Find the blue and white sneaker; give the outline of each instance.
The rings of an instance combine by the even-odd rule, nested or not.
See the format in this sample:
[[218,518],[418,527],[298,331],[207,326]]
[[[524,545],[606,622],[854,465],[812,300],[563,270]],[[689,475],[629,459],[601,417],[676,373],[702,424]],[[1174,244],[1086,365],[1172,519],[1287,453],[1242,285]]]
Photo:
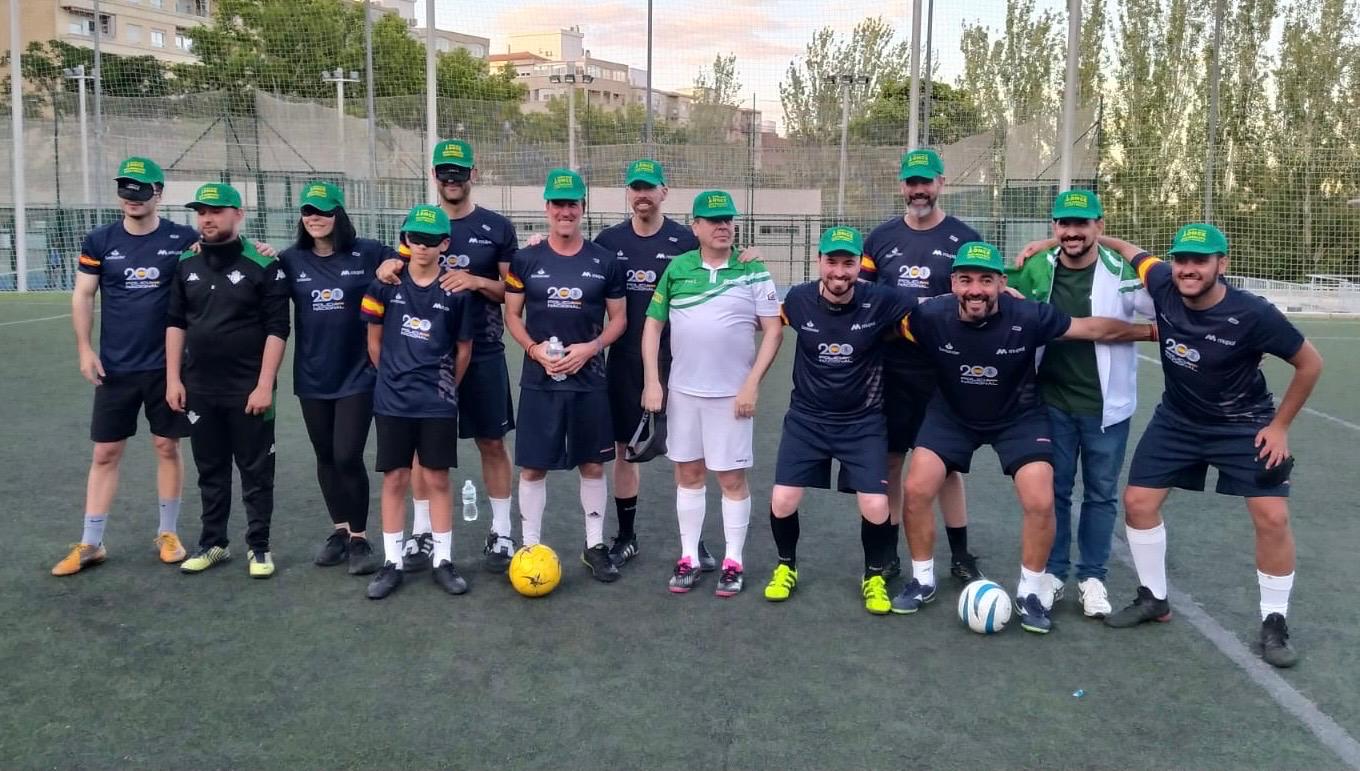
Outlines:
[[903,615],[915,613],[925,605],[933,601],[936,595],[936,585],[923,585],[917,580],[913,578],[891,601],[891,613]]
[[1016,605],[1018,609],[1021,627],[1027,631],[1040,634],[1048,634],[1052,629],[1051,610],[1044,607],[1036,594],[1031,593],[1024,598],[1016,597]]

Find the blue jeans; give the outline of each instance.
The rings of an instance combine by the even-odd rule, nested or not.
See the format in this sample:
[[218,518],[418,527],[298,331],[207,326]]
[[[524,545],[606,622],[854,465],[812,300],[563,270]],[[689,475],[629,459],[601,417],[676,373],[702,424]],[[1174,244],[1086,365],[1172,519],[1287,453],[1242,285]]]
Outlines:
[[1072,494],[1079,460],[1081,464],[1084,497],[1081,505],[1077,536],[1079,557],[1076,567],[1078,581],[1091,577],[1105,580],[1111,549],[1111,540],[1117,516],[1118,482],[1123,463],[1130,426],[1129,419],[1101,430],[1101,416],[1074,415],[1053,406],[1048,406],[1052,430],[1056,532],[1046,571],[1066,581],[1070,568]]

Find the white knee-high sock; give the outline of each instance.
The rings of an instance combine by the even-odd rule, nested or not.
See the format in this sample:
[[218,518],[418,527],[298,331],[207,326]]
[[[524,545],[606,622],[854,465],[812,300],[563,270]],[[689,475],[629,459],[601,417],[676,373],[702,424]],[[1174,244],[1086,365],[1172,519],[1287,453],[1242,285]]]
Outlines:
[[431,533],[432,529],[430,515],[430,500],[413,500],[413,508],[414,512],[412,532],[413,535],[418,535]]
[[1140,584],[1148,588],[1157,599],[1165,599],[1168,592],[1165,562],[1167,539],[1164,523],[1160,523],[1151,529],[1140,530],[1126,525],[1126,535]]
[[546,479],[534,481],[527,481],[521,477],[518,485],[523,545],[530,546],[540,543],[543,514],[546,506]]
[[503,499],[489,498],[493,515],[492,530],[498,535],[508,537],[512,536],[511,514],[512,500],[508,497]]
[[580,476],[579,496],[585,520],[586,548],[602,544],[604,540],[604,523],[607,500],[607,483],[603,477],[593,478]]
[[706,487],[691,489],[677,487],[676,504],[681,540],[682,559],[689,558],[694,565],[698,565],[698,544],[701,538],[703,523],[705,518],[706,494]]
[[404,537],[404,532],[400,530],[392,533],[384,531],[383,536],[384,555],[385,561],[391,563],[398,569],[403,569],[403,556],[402,556]]
[[1283,616],[1287,616],[1290,596],[1294,580],[1294,572],[1284,576],[1270,575],[1258,570],[1258,582],[1260,590],[1260,611],[1262,620],[1272,613],[1278,613]]
[[729,560],[739,565],[743,565],[743,554],[751,513],[751,501],[750,497],[739,500],[730,500],[724,496],[721,501],[724,532],[726,544],[725,562]]

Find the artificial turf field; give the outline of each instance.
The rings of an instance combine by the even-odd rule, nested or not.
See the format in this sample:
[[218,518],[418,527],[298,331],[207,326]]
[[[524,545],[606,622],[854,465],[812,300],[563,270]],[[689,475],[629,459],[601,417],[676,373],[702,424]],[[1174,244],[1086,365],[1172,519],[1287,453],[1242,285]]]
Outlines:
[[[1055,633],[1043,638],[1013,628],[991,638],[969,633],[953,615],[958,588],[946,578],[938,601],[916,616],[869,617],[862,608],[857,581],[862,562],[853,498],[812,491],[803,505],[799,590],[788,604],[769,604],[759,595],[775,559],[766,513],[780,422],[790,389],[788,344],[767,379],[759,407],[746,592],[728,601],[714,598],[712,574],[691,595],[670,595],[665,586],[678,547],[669,464],[662,460],[644,466],[639,525],[642,552],[614,585],[597,584],[578,561],[583,524],[572,475],[551,474],[544,537],[564,558],[563,584],[548,599],[528,600],[479,567],[480,547],[490,520],[483,490],[481,521],[455,524],[455,558],[473,584],[469,595],[449,598],[420,574],[384,603],[364,599],[365,579],[310,564],[328,528],[296,399],[279,399],[274,580],[253,582],[246,576],[240,504],[233,509],[234,561],[200,576],[185,576],[156,560],[154,466],[144,423],[130,444],[107,536],[109,562],[74,577],[55,579],[47,571],[80,532],[91,390],[76,370],[65,295],[0,297],[0,427],[0,492],[7,518],[4,558],[0,767],[379,767],[712,768],[1069,767],[1337,767],[1357,762],[1352,736],[1360,735],[1360,626],[1354,620],[1360,522],[1350,488],[1360,436],[1360,323],[1300,321],[1328,361],[1310,408],[1293,426],[1290,446],[1299,459],[1292,500],[1300,566],[1289,619],[1304,660],[1281,681],[1335,721],[1330,747],[1249,675],[1264,664],[1230,660],[1182,611],[1172,623],[1115,631],[1082,617],[1073,598],[1058,604]],[[1250,645],[1259,625],[1250,522],[1239,499],[1177,492],[1167,506],[1170,580],[1239,643]],[[968,479],[971,542],[987,572],[1013,590],[1019,560],[1017,504],[990,450],[982,450]],[[1130,452],[1161,391],[1160,374],[1145,361]],[[1131,599],[1135,579],[1118,543],[1108,586],[1116,608]],[[197,492],[186,442],[186,493],[180,533],[191,546],[197,535]],[[720,557],[722,538],[716,483],[710,483],[706,539]],[[480,477],[475,449],[465,442],[454,485]],[[1267,369],[1276,395],[1283,392],[1289,367],[1271,361]],[[947,566],[947,545],[939,537],[937,569]],[[378,532],[376,474],[370,532]],[[292,392],[286,365],[280,395]]]

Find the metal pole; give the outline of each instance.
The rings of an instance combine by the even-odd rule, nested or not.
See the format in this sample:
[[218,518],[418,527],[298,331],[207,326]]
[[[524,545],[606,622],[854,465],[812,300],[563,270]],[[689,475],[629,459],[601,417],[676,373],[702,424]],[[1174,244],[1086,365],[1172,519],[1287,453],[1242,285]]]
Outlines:
[[370,178],[378,178],[378,172],[376,146],[376,121],[372,29],[372,4],[371,0],[364,0],[364,13],[366,101]]
[[83,202],[88,205],[92,203],[91,192],[91,182],[89,156],[89,140],[87,120],[86,85],[85,86],[86,77],[83,64],[77,66],[79,128],[81,140],[81,154],[83,193]]
[[653,155],[654,151],[651,146],[653,139],[653,124],[654,116],[652,79],[653,57],[653,0],[648,0],[647,7],[646,91],[646,116],[644,126],[644,142],[647,147],[647,155]]
[[94,58],[93,83],[94,87],[94,168],[96,174],[102,174],[102,140],[104,131],[102,111],[102,64],[101,51],[102,23],[100,13],[100,0],[93,0],[94,22],[94,34],[93,38]]
[[920,67],[921,25],[922,0],[913,0],[912,11],[911,60],[910,59],[911,74],[908,111],[908,143],[909,149],[917,147],[919,142]]
[[[426,121],[426,138],[425,159],[432,159],[434,146],[437,142],[436,62],[435,57],[436,44],[435,31],[435,13],[434,0],[427,0],[426,9]],[[434,177],[427,172],[427,187],[429,199],[432,203],[439,203],[439,191]]]
[[1213,211],[1213,192],[1215,175],[1216,139],[1219,107],[1220,73],[1219,49],[1222,43],[1222,31],[1224,11],[1224,0],[1216,0],[1214,14],[1214,23],[1213,40],[1210,67],[1210,96],[1207,122],[1206,153],[1204,175],[1204,191],[1203,218],[1205,222],[1211,222]]
[[27,275],[25,189],[24,174],[25,170],[21,62],[19,0],[9,0],[10,26],[10,62],[12,137],[12,193],[14,205],[14,230],[12,242],[15,252],[16,288],[20,292],[28,290]]
[[925,63],[924,67],[925,77],[925,85],[923,98],[924,104],[920,141],[923,146],[930,146],[931,142],[930,133],[930,128],[933,99],[933,42],[933,20],[934,0],[927,0],[927,13],[925,37]]
[[566,83],[568,87],[568,164],[570,169],[577,171],[576,137],[575,94],[575,61],[568,63],[570,81]]
[[1080,41],[1081,13],[1081,0],[1068,0],[1068,34],[1066,58],[1065,86],[1062,113],[1060,171],[1060,190],[1070,189],[1072,182],[1076,110],[1078,98],[1078,61]]
[[345,80],[337,77],[336,81],[337,93],[337,135],[339,163],[341,173],[346,174],[345,120],[344,101],[344,86]]
[[848,166],[848,107],[850,79],[841,75],[842,116],[841,125],[839,172],[837,204],[837,224],[844,223],[846,186]]

